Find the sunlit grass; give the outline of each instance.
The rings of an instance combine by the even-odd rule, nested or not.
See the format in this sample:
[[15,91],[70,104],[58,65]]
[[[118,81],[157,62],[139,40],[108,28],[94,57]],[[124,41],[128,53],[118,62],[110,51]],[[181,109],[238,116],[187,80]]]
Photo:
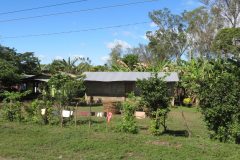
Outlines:
[[[148,118],[143,120],[137,120],[140,129],[140,133],[135,135],[115,132],[115,128],[121,119],[120,115],[113,116],[111,123],[108,126],[104,118],[91,117],[91,129],[89,126],[89,117],[79,117],[78,120],[79,124],[75,128],[74,123],[68,124],[63,128],[59,126],[45,126],[41,125],[1,121],[0,124],[0,159],[72,159],[145,159],[168,159],[220,159],[239,159],[240,155],[240,146],[233,144],[226,144],[211,140],[208,137],[208,133],[204,124],[200,113],[194,108],[173,108],[169,115],[168,122],[168,129],[177,134],[166,134],[158,137],[150,135],[148,128],[150,121]],[[187,124],[191,132],[191,137],[186,137],[180,134],[178,136],[179,131],[187,130],[186,126]],[[92,107],[92,111],[102,111],[103,107]],[[79,111],[88,111],[89,107],[80,107]],[[186,121],[183,120],[182,111],[185,117]]]

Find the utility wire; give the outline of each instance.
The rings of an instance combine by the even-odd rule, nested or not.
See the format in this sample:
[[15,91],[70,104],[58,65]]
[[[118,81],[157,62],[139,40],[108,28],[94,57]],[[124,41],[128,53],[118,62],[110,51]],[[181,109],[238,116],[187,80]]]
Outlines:
[[54,7],[66,5],[78,3],[89,1],[90,0],[76,0],[78,1],[74,1],[62,3],[54,4],[50,5],[42,6],[31,8],[24,9],[11,11],[5,12],[1,12],[0,15],[12,14],[14,13],[23,12],[35,10],[39,10],[41,9]]
[[75,13],[84,12],[88,12],[98,10],[113,8],[120,7],[135,5],[147,3],[158,1],[159,0],[143,0],[145,1],[141,1],[129,3],[122,4],[112,5],[101,7],[85,9],[75,11],[61,12],[49,14],[34,16],[24,17],[12,19],[2,20],[0,20],[0,23],[4,23],[9,22],[22,20],[31,19],[46,17],[62,15]]
[[144,22],[139,22],[127,24],[116,25],[112,26],[100,27],[96,28],[92,28],[79,30],[75,30],[59,32],[48,33],[34,34],[24,35],[14,36],[4,37],[0,37],[0,39],[8,39],[25,38],[33,37],[48,36],[64,34],[68,34],[81,32],[85,32],[101,30],[117,28],[132,26],[134,26],[138,25],[151,23],[150,21],[146,21]]

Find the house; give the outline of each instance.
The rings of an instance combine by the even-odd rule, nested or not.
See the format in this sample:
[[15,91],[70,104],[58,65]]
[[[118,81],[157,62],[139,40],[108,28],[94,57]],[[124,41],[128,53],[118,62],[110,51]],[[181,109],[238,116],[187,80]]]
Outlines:
[[32,92],[32,93],[36,94],[41,93],[41,88],[42,90],[41,86],[46,84],[49,80],[51,76],[49,75],[44,74],[40,74],[38,75],[23,75],[21,79],[21,84],[20,82],[19,89],[20,91],[24,91],[31,90]]
[[[141,80],[143,79],[147,79],[151,77],[151,73],[149,72],[85,72],[84,75],[85,75],[86,95],[86,99],[88,102],[91,101],[96,101],[101,100],[103,103],[108,102],[124,101],[128,93],[134,92],[137,95],[141,94],[136,86],[136,82],[139,78]],[[171,97],[174,97],[174,86],[179,80],[178,75],[176,72],[172,72],[168,73],[161,72],[157,74],[160,77],[165,77],[164,79],[169,87],[169,93]],[[174,98],[173,100],[172,104],[173,102],[174,104]]]

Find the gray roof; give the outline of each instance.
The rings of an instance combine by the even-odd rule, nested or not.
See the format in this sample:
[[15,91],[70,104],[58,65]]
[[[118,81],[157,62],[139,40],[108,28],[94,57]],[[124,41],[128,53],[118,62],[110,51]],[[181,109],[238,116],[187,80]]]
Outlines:
[[35,79],[36,81],[47,82],[50,80],[48,79]]
[[[150,77],[152,73],[150,72],[85,72],[83,73],[86,77],[85,76],[85,81],[95,81],[106,82],[123,81],[137,81],[138,79],[143,80],[141,79],[146,79]],[[163,77],[166,76],[164,79],[165,81],[170,82],[175,82],[179,81],[179,78],[177,73],[175,72],[167,72],[169,73],[163,72],[159,72],[158,75],[159,77]]]
[[36,75],[31,75],[23,74],[22,77],[22,79],[29,78],[31,78],[35,76]]

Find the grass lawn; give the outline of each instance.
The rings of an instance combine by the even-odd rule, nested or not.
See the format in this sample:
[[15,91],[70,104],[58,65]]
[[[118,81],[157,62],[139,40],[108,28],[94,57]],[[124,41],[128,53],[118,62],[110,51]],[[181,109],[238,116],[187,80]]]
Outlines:
[[[178,159],[182,160],[191,159],[200,159],[204,160],[209,159],[213,160],[216,159],[227,160],[240,159],[240,145],[219,143],[219,142],[210,140],[200,114],[195,108],[175,108],[170,112],[168,120],[168,128],[172,131],[167,134],[158,137],[150,135],[148,129],[150,119],[138,120],[138,124],[140,128],[140,133],[135,135],[114,132],[114,128],[120,120],[121,116],[114,116],[112,121],[107,130],[104,119],[92,118],[93,122],[90,130],[86,118],[80,118],[82,123],[75,128],[74,125],[69,125],[64,128],[60,128],[59,126],[44,126],[32,124],[22,124],[14,122],[12,123],[0,120],[0,160],[9,159],[47,159],[45,160],[54,159],[94,159],[98,160],[105,159],[137,159],[150,160],[154,159],[158,160],[163,159]],[[187,128],[182,116],[182,111],[188,126],[191,131],[191,137],[185,137],[184,134]],[[92,111],[101,111],[103,107],[92,107]],[[88,107],[81,107],[80,110],[88,111]]]

